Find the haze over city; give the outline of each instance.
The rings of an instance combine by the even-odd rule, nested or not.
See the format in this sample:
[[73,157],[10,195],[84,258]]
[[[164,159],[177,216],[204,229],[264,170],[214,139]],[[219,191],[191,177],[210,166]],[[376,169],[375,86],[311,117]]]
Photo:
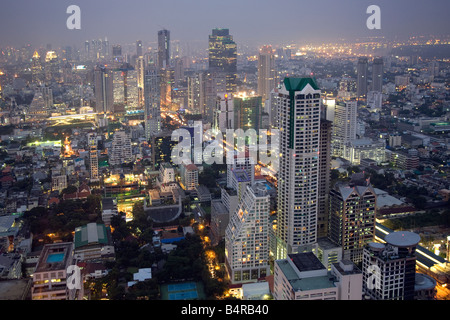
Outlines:
[[[0,12],[0,36],[3,45],[20,45],[27,44],[38,45],[51,43],[55,46],[64,45],[80,45],[84,40],[107,37],[112,42],[125,44],[137,39],[145,41],[155,41],[153,36],[157,30],[165,28],[171,30],[172,39],[188,42],[201,42],[206,43],[209,30],[216,27],[229,28],[237,43],[244,45],[261,45],[265,44],[280,45],[294,42],[299,44],[329,42],[344,39],[351,41],[358,37],[378,36],[402,38],[421,35],[443,35],[450,29],[450,21],[447,16],[450,9],[449,1],[443,0],[420,1],[416,0],[377,1],[359,0],[321,0],[317,1],[291,0],[272,1],[268,0],[245,0],[215,1],[205,0],[185,1],[181,0],[157,1],[134,0],[125,2],[117,0],[101,0],[91,1],[85,0],[41,1],[18,0],[8,2]],[[381,30],[368,30],[366,26],[367,17],[366,8],[373,3],[381,8]],[[81,10],[81,30],[67,30],[66,23],[68,16],[65,9],[70,5],[78,5]]]

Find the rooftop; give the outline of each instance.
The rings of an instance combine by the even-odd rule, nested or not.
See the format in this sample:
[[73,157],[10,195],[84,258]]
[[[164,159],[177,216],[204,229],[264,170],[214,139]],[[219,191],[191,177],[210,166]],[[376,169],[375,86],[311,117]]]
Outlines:
[[396,231],[398,232],[393,232],[385,236],[384,240],[388,243],[394,246],[401,247],[408,247],[417,245],[420,241],[421,239],[419,235],[415,233],[407,231]]
[[91,244],[109,244],[108,238],[107,229],[104,224],[90,223],[86,225],[75,229],[75,233],[74,240],[75,249]]
[[66,270],[68,265],[72,264],[72,256],[73,242],[63,242],[65,243],[60,243],[46,244],[42,250],[37,263],[35,272],[42,272],[58,270]]
[[293,254],[289,254],[288,257],[295,265],[300,272],[316,270],[326,269],[325,267],[315,255],[311,252],[305,252],[307,253]]
[[305,278],[299,278],[297,274],[290,264],[286,259],[281,260],[276,260],[276,262],[291,285],[294,291],[304,291],[322,289],[328,288],[332,288],[336,287],[334,283],[334,279],[330,276],[327,275],[323,276],[316,276]]

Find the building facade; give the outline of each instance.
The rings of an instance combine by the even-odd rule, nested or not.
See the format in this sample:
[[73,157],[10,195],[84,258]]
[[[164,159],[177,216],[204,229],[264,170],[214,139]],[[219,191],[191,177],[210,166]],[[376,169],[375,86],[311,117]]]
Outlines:
[[250,282],[269,275],[269,224],[270,198],[264,186],[255,186],[247,186],[246,191],[243,196],[237,209],[230,217],[229,223],[225,233],[225,252],[226,266],[232,283]]
[[278,177],[278,200],[277,227],[276,234],[277,240],[276,259],[286,258],[287,254],[308,251],[312,251],[317,241],[317,225],[319,166],[320,114],[321,92],[313,78],[285,78],[282,87],[278,90],[279,97],[277,106],[279,118],[279,149],[280,155]]

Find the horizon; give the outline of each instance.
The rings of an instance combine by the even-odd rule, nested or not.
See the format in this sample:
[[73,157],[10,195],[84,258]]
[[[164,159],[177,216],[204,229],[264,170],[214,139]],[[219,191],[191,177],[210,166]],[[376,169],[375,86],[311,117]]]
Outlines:
[[[206,44],[213,28],[227,28],[237,44],[243,47],[256,47],[266,44],[278,46],[294,43],[302,45],[341,42],[354,42],[359,38],[377,37],[389,41],[400,39],[404,40],[414,36],[449,36],[450,20],[446,18],[450,8],[450,3],[445,0],[433,0],[424,4],[419,1],[398,0],[393,3],[386,0],[371,1],[349,0],[338,1],[324,0],[313,3],[299,0],[261,1],[250,0],[244,1],[231,0],[225,3],[216,1],[197,0],[193,3],[186,3],[181,0],[153,1],[133,0],[124,6],[116,0],[99,0],[94,3],[84,0],[63,0],[56,3],[25,0],[18,0],[3,6],[0,16],[0,37],[2,46],[19,46],[30,45],[34,47],[44,46],[51,43],[53,47],[80,46],[87,40],[107,38],[111,44],[129,45],[140,39],[144,44],[157,43],[157,30],[166,29],[170,31],[172,41],[178,41],[183,44]],[[370,15],[366,13],[367,7],[373,4],[379,5],[381,12],[381,30],[369,30],[365,24]],[[65,10],[71,5],[78,5],[81,11],[81,30],[68,30],[65,23],[70,16]],[[292,8],[292,10],[275,10],[284,7]],[[306,2],[308,6],[308,11],[304,10]]]

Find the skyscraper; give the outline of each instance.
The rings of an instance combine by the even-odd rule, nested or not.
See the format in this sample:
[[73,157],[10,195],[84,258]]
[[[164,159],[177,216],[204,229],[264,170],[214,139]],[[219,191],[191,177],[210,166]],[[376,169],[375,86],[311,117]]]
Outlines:
[[244,194],[236,211],[230,216],[230,220],[225,233],[225,257],[226,267],[230,276],[230,280],[234,283],[254,281],[269,274],[269,241],[268,237],[270,204],[270,197],[267,192],[265,186],[256,184],[252,186],[247,185]]
[[145,60],[143,56],[139,56],[136,60],[136,65],[135,69],[137,72],[137,84],[139,96],[139,107],[142,107],[144,103],[144,85],[145,65]]
[[344,146],[349,142],[356,139],[357,119],[357,100],[344,100],[338,99],[335,104],[333,127],[332,141],[333,155],[337,157],[342,157],[344,153]]
[[365,245],[374,240],[375,228],[376,195],[374,190],[370,184],[362,186],[336,186],[330,193],[330,211],[329,230],[328,235],[331,241],[343,248],[343,259],[350,260],[357,264],[362,262],[363,253],[363,249]]
[[143,57],[143,47],[142,42],[143,41],[140,40],[136,41],[136,53],[137,57]]
[[233,40],[233,38],[229,33],[229,29],[215,28],[209,37],[209,71],[216,71],[225,73],[226,77],[226,89],[228,93],[233,93],[236,91],[237,81],[237,48],[236,44]]
[[276,86],[277,77],[274,54],[271,46],[263,46],[260,50],[258,58],[258,95],[262,96],[262,101],[265,106],[266,100],[270,98],[270,93]]
[[224,73],[215,71],[204,71],[199,74],[200,91],[199,98],[200,111],[206,121],[211,122],[213,121],[214,113],[215,108],[216,110],[216,103],[218,94],[226,92],[226,78]]
[[153,135],[159,132],[161,127],[160,121],[160,98],[159,77],[158,72],[155,67],[149,67],[145,74],[144,79],[144,93],[145,107],[144,111],[145,131],[146,140],[150,140]]
[[170,31],[165,29],[158,31],[158,48],[157,65],[159,70],[162,69],[166,68],[170,66]]
[[362,57],[358,59],[357,68],[357,98],[360,99],[364,99],[366,98],[368,81],[368,61],[367,57]]
[[112,52],[113,64],[117,66],[119,66],[124,62],[122,54],[122,49],[121,45],[113,45],[112,48]]
[[236,95],[233,97],[234,107],[234,129],[242,129],[245,131],[249,129],[253,129],[257,131],[261,129],[262,121],[262,114],[263,110],[262,103],[262,96],[248,96]]
[[331,144],[332,122],[321,117],[320,124],[320,137],[319,160],[319,174],[318,197],[318,217],[317,230],[318,238],[326,237],[328,230],[328,203],[330,187],[330,182],[331,178],[330,174],[331,168]]
[[112,71],[104,66],[97,66],[94,70],[94,89],[96,101],[96,113],[105,113],[113,111],[114,98],[113,95],[113,77]]
[[384,71],[383,72],[384,65],[383,58],[374,58],[372,66],[372,91],[381,92],[382,92],[383,79],[383,75]]
[[321,92],[314,78],[285,78],[281,87],[278,91],[279,97],[278,101],[279,135],[279,151],[280,155],[278,177],[278,203],[276,241],[276,259],[285,259],[287,254],[308,251],[312,251],[317,240],[317,224],[319,165],[320,103]]

